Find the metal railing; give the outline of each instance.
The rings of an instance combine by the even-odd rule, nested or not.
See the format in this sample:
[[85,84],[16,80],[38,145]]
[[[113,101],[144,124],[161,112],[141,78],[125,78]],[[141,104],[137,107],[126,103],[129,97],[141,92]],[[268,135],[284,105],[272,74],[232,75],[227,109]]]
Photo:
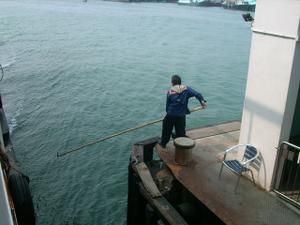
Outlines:
[[285,141],[280,144],[275,178],[274,183],[274,191],[281,197],[287,200],[295,206],[300,207],[300,147]]

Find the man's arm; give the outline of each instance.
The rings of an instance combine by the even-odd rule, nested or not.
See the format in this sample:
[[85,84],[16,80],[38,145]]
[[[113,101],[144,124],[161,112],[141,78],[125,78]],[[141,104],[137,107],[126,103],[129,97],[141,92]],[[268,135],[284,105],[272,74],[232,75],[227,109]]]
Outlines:
[[166,112],[168,112],[169,100],[169,94],[167,94],[166,103]]
[[202,94],[196,91],[190,87],[187,88],[189,89],[187,89],[189,93],[190,97],[196,97],[200,103],[202,107],[202,108],[206,108],[207,106],[207,101],[203,98]]

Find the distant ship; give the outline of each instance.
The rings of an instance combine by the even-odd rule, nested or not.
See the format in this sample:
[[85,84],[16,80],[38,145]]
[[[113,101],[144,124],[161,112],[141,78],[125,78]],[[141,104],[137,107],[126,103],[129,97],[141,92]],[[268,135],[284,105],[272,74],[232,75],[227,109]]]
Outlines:
[[196,0],[196,4],[197,6],[208,7],[221,7],[222,5],[222,1],[218,0],[198,0],[197,2]]
[[195,6],[212,7],[217,6],[221,7],[222,5],[222,1],[220,0],[178,0],[178,4],[181,5],[188,5]]
[[192,1],[190,0],[178,0],[178,2],[176,2],[180,5],[191,5],[192,3]]
[[223,7],[226,9],[240,10],[243,11],[255,11],[256,4],[256,0],[225,0],[223,3]]

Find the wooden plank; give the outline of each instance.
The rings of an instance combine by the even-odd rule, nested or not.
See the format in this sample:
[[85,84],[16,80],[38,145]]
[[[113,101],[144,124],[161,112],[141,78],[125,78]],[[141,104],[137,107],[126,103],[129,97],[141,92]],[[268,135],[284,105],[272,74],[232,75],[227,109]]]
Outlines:
[[138,164],[137,163],[136,168],[138,173],[143,183],[143,184],[148,192],[149,192],[152,197],[153,198],[160,197],[162,196],[155,183],[152,177],[148,168],[144,162],[142,162]]
[[150,195],[145,189],[143,185],[140,182],[139,188],[140,186],[140,191],[147,201],[158,214],[161,220],[162,218],[163,222],[169,225],[188,225],[188,224],[185,220],[175,209],[167,200],[167,199],[163,197],[153,198]]

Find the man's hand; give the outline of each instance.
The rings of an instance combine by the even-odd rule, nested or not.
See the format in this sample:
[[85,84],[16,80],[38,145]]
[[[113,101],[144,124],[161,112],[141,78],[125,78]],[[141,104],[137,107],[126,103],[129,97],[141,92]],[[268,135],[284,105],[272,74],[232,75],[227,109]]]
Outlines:
[[202,109],[208,108],[207,107],[207,102],[206,101],[202,101],[201,103]]

